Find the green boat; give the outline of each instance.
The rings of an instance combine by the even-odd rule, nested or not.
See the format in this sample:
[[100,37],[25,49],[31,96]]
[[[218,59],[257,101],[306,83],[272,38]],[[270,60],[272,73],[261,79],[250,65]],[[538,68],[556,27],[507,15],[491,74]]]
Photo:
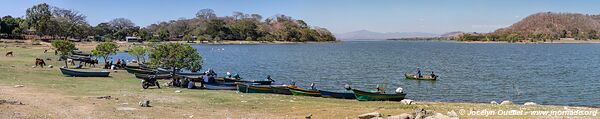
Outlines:
[[236,83],[237,85],[237,89],[239,92],[248,93],[273,93],[273,90],[270,85],[254,85],[243,83]]
[[321,95],[319,90],[307,90],[299,88],[289,88],[289,91],[293,94],[291,95],[300,96],[307,96],[320,97]]
[[423,75],[420,77],[419,78],[416,74],[410,73],[405,73],[405,77],[406,79],[421,80],[437,80],[437,77],[439,76],[435,75]]
[[385,94],[379,93],[369,92],[353,89],[352,89],[358,101],[400,101],[404,99],[406,95],[406,93],[394,94]]

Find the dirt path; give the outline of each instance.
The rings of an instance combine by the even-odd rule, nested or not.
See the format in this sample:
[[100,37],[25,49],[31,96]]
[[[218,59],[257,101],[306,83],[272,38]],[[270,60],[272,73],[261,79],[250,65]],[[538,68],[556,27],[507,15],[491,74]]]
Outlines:
[[52,93],[47,93],[34,90],[30,88],[24,87],[17,88],[13,87],[5,86],[0,86],[0,100],[18,101],[24,104],[23,105],[15,104],[0,104],[0,108],[3,108],[0,111],[0,118],[100,118],[99,115],[93,115],[94,112],[96,112],[94,103],[82,103],[75,97],[70,97],[58,94]]

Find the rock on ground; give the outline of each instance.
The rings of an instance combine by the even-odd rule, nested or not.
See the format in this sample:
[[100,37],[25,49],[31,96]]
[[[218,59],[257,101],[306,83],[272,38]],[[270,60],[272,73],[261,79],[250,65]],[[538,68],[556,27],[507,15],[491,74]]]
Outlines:
[[402,102],[401,103],[406,105],[410,105],[415,101],[408,99],[404,99],[400,101]]
[[389,116],[388,119],[415,119],[414,115],[409,114],[405,113],[402,114],[393,116]]
[[431,116],[425,117],[425,119],[452,119],[450,117],[440,113],[435,113],[435,114]]
[[148,100],[142,100],[144,101],[140,101],[139,104],[141,107],[152,107],[148,104],[150,104],[150,101]]
[[509,105],[513,104],[511,101],[507,100],[503,101],[499,104],[502,105]]
[[358,116],[359,119],[370,119],[375,118],[382,117],[381,113],[377,112],[373,112],[364,114]]
[[534,105],[538,105],[536,103],[532,102],[527,102],[523,104],[526,106]]

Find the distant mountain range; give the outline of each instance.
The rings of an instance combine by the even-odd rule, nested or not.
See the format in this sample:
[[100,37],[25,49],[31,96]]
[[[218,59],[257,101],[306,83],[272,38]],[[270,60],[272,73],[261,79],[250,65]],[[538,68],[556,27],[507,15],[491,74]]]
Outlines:
[[431,33],[417,32],[392,32],[384,33],[376,32],[365,30],[358,30],[360,31],[356,31],[344,33],[339,33],[335,34],[336,38],[342,40],[382,40],[394,38],[400,38],[419,37],[437,37],[440,35],[438,34]]

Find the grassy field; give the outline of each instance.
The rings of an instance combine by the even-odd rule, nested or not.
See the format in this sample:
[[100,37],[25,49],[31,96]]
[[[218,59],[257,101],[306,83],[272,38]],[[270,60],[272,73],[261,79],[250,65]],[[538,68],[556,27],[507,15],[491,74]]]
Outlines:
[[[165,86],[161,89],[142,89],[140,81],[122,69],[111,73],[111,77],[99,78],[64,77],[57,67],[64,66],[63,62],[59,62],[53,52],[43,53],[44,49],[51,49],[45,45],[32,46],[25,43],[18,44],[14,43],[0,43],[0,46],[7,46],[6,48],[0,47],[0,95],[0,100],[17,100],[25,105],[0,104],[0,118],[303,118],[309,114],[314,118],[357,118],[357,115],[372,112],[379,112],[385,115],[396,115],[404,113],[412,113],[421,108],[445,114],[449,111],[455,111],[463,118],[564,118],[568,116],[504,116],[500,115],[482,116],[476,116],[465,114],[471,111],[486,110],[514,110],[533,111],[592,110],[596,112],[597,108],[540,105],[536,106],[510,105],[499,105],[472,103],[418,102],[411,105],[404,105],[398,102],[362,102],[351,100],[330,99],[326,98],[293,96],[270,94],[252,94],[238,93],[234,91],[221,91],[192,89],[170,88]],[[55,68],[32,68],[35,58],[52,59],[46,62]],[[138,102],[142,100],[150,100],[152,107],[139,107]],[[90,50],[92,45],[78,45],[82,50]],[[3,56],[7,51],[14,51],[14,56]],[[573,118],[599,118],[595,116],[576,116]],[[114,99],[96,99],[100,96],[110,96]],[[24,87],[15,87],[15,85],[24,85]],[[176,90],[182,91],[176,94]],[[166,80],[160,83],[165,84]]]

